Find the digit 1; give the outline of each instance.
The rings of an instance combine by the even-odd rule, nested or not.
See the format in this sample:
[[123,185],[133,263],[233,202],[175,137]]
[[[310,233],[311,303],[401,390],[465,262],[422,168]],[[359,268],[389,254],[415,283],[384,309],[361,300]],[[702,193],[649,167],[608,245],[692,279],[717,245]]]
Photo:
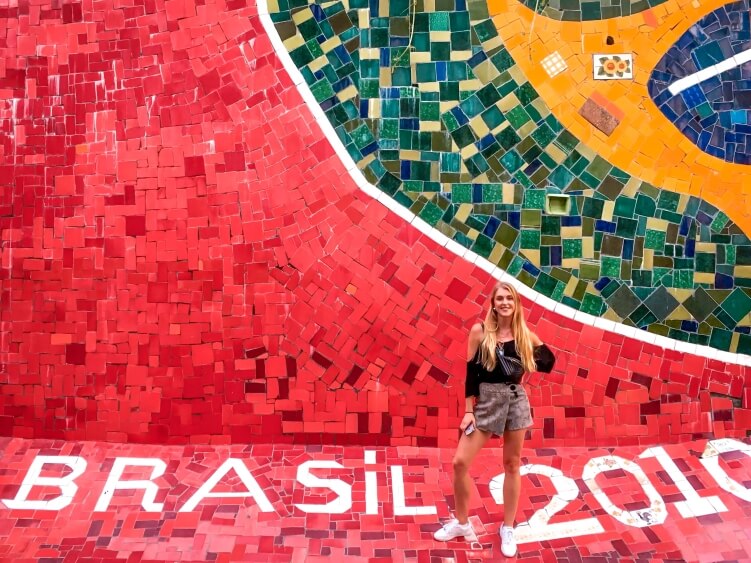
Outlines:
[[701,497],[674,462],[663,447],[653,447],[644,451],[639,458],[656,458],[686,500],[677,502],[675,506],[683,518],[695,517],[724,512],[728,510],[719,497],[715,496]]

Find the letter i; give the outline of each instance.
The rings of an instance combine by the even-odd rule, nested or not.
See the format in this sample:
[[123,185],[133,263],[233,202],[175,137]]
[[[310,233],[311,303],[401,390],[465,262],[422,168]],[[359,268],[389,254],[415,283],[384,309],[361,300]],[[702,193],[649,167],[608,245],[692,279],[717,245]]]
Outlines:
[[[365,471],[366,514],[371,515],[378,514],[378,502],[377,479],[377,473],[374,471]],[[366,465],[372,465],[376,463],[376,451],[364,451],[364,460]]]

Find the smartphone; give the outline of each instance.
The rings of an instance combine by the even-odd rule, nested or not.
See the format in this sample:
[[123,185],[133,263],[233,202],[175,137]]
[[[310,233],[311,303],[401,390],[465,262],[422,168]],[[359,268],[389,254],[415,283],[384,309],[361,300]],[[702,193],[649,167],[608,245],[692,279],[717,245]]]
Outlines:
[[475,427],[473,423],[470,423],[465,430],[465,435],[470,435],[475,429]]

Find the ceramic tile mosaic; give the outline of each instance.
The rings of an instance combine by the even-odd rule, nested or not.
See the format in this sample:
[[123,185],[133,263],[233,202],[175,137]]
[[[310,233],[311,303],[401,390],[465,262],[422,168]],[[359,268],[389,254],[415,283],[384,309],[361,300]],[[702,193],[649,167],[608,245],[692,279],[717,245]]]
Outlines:
[[608,0],[521,0],[523,5],[541,15],[552,19],[566,21],[588,21],[619,18],[640,13],[653,7],[663,4],[666,0],[626,0],[622,1]]
[[709,155],[728,161],[746,165],[751,164],[751,26],[749,18],[749,0],[727,4],[711,12],[680,36],[664,55],[652,72],[649,83],[649,92],[654,102],[668,119],[693,143]]
[[594,78],[598,80],[629,80],[633,79],[633,54],[614,54],[600,53],[593,56],[593,68]]
[[564,60],[557,51],[542,59],[541,64],[547,73],[551,78],[566,70],[567,66]]
[[[11,562],[98,561],[115,563],[168,561],[359,562],[500,561],[499,527],[502,521],[502,452],[495,441],[480,453],[471,469],[470,522],[475,533],[473,541],[437,542],[431,535],[455,510],[450,474],[453,449],[262,445],[250,446],[155,446],[0,439],[0,560]],[[651,448],[526,448],[522,455],[522,489],[516,525],[520,561],[747,561],[751,556],[751,519],[747,485],[751,478],[751,448],[746,441],[700,440],[690,444]]]
[[[448,3],[429,13],[419,1],[414,12],[396,3],[377,9],[362,0],[312,5],[278,4],[271,14],[284,43],[350,155],[371,182],[448,237],[493,262],[546,297],[593,315],[599,315],[670,338],[742,353],[751,353],[749,308],[732,309],[751,297],[741,249],[751,244],[745,233],[722,211],[699,198],[674,192],[638,179],[599,156],[560,123],[519,68],[481,2]],[[612,134],[624,113],[602,97],[585,106],[582,115],[607,135]],[[570,215],[558,217],[545,213],[545,197],[562,191],[573,197]],[[697,297],[707,295],[715,306],[698,322],[695,317]],[[332,49],[313,49],[313,43]]]

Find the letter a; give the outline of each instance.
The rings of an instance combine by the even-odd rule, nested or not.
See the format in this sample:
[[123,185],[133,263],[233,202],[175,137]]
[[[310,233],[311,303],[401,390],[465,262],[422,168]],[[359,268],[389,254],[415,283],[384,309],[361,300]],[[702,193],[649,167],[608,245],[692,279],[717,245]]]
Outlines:
[[[194,494],[178,512],[188,512],[193,511],[203,498],[230,498],[247,497],[252,496],[263,512],[274,512],[273,507],[264,493],[243,462],[238,459],[227,459],[215,472]],[[247,492],[236,492],[214,493],[210,492],[231,469],[234,469],[236,473],[247,489]]]

